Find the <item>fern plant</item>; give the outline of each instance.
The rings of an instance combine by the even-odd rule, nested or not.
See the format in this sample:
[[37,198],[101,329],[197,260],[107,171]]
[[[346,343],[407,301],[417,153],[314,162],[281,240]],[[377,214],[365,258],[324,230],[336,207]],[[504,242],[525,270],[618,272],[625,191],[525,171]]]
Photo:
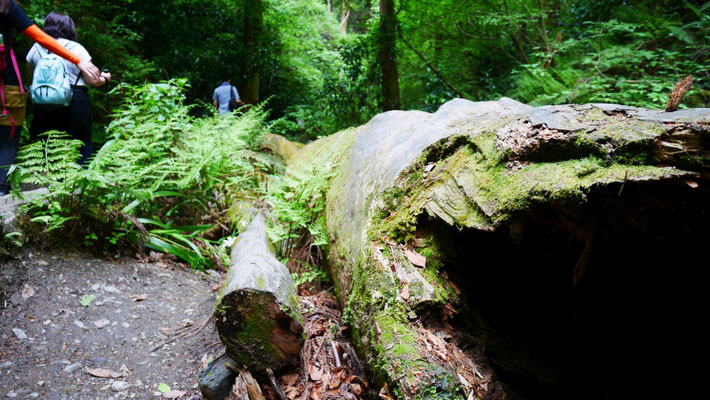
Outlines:
[[224,256],[217,243],[201,238],[200,233],[210,227],[209,223],[224,212],[231,196],[248,196],[251,192],[264,191],[265,176],[274,169],[270,159],[255,152],[265,127],[266,112],[258,106],[241,116],[197,119],[189,115],[190,107],[184,105],[184,95],[187,84],[183,79],[155,84],[119,87],[126,97],[107,130],[111,138],[91,160],[85,170],[76,165],[80,142],[67,140],[65,134],[50,132],[46,141],[34,143],[22,149],[13,173],[14,183],[34,183],[48,188],[48,194],[32,202],[25,208],[32,222],[44,222],[46,231],[59,229],[89,245],[116,247],[138,244],[174,255],[199,268],[222,264]]

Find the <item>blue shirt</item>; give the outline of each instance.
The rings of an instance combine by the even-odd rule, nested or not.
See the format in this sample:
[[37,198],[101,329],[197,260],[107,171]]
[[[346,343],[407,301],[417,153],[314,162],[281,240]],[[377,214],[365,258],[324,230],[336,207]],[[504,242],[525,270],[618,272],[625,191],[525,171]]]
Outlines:
[[236,88],[228,83],[224,81],[221,85],[214,90],[213,99],[214,100],[218,101],[219,107],[219,111],[220,115],[224,115],[229,114],[229,103],[231,99],[230,89],[234,95],[234,99],[240,99],[239,94]]

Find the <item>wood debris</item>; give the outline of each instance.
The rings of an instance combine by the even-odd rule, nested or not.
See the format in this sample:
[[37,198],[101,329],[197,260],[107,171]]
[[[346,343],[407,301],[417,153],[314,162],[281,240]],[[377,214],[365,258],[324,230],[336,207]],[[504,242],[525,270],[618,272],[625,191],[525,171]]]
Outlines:
[[684,79],[676,84],[670,96],[669,101],[666,107],[665,111],[670,112],[677,111],[680,104],[682,100],[685,95],[691,88],[693,83],[693,78],[691,74]]

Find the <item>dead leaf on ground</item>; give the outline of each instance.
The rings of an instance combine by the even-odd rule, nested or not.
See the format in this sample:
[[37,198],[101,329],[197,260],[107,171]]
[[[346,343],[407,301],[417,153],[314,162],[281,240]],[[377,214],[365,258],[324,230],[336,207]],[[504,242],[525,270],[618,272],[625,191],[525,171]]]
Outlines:
[[446,346],[446,342],[438,336],[430,332],[427,332],[427,338],[430,343],[434,346],[434,351],[440,358],[444,360],[448,360],[448,352]]
[[149,295],[145,294],[137,294],[135,295],[129,295],[130,299],[136,302],[142,301],[147,299]]
[[422,255],[417,253],[410,250],[405,250],[404,254],[407,259],[413,264],[418,267],[426,268],[426,257],[422,256]]
[[27,284],[25,284],[25,285],[22,292],[22,296],[24,300],[26,300],[34,296],[35,294],[35,292],[33,288]]
[[[697,182],[695,182],[690,180],[686,180],[685,183],[689,186],[694,189],[700,186],[699,185]],[[24,290],[23,292],[23,297],[24,295]]]
[[168,399],[177,399],[181,397],[185,396],[186,392],[184,391],[174,390],[172,390],[168,392],[163,394],[162,397]]
[[94,369],[86,367],[85,366],[85,371],[91,375],[95,377],[104,378],[108,378],[115,379],[119,378],[123,376],[123,374],[107,369]]
[[313,366],[312,366],[310,371],[309,374],[310,379],[314,381],[320,381],[323,375],[323,372],[321,368],[315,366],[315,365]]
[[130,375],[130,372],[125,364],[122,364],[120,371],[123,376],[127,376]]
[[405,282],[402,287],[400,291],[400,296],[401,296],[403,300],[407,301],[410,297],[409,287],[407,283]]
[[213,292],[217,292],[221,289],[222,285],[222,283],[218,283],[211,286],[210,289]]

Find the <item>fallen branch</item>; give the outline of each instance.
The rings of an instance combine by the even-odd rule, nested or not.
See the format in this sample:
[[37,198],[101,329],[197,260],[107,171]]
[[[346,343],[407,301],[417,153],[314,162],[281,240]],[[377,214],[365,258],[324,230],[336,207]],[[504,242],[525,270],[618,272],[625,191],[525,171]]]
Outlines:
[[267,368],[266,371],[267,375],[272,386],[274,390],[280,399],[281,400],[288,400],[287,396],[286,395],[280,385],[279,385],[273,372],[270,368]]

